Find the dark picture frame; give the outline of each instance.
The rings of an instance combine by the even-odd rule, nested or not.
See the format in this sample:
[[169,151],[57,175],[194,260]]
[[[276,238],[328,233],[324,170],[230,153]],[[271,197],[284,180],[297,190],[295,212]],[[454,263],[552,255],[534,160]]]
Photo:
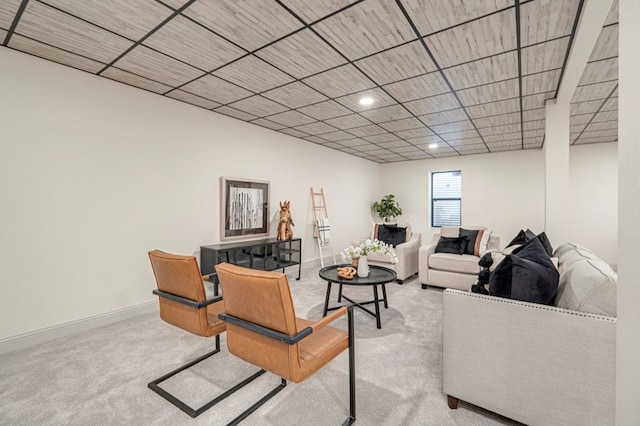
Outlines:
[[221,177],[221,239],[225,240],[250,236],[265,236],[269,234],[269,213],[270,181],[252,180],[240,178]]

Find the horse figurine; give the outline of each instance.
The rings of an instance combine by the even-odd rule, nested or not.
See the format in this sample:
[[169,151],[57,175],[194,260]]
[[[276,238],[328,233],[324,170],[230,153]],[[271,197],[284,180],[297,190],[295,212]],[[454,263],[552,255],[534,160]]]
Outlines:
[[294,226],[290,211],[290,201],[285,201],[284,203],[280,202],[280,217],[278,227],[278,231],[277,240],[290,240],[293,236],[293,232],[291,227]]

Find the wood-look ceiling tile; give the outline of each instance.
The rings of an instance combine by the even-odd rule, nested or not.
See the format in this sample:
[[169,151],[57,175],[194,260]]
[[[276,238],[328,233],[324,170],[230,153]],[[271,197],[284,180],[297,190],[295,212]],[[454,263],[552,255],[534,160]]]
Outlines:
[[468,1],[462,0],[449,0],[445,2],[438,0],[405,0],[403,3],[409,15],[421,34],[424,36],[443,29],[492,13],[505,8],[513,6],[513,0]]
[[580,80],[578,84],[582,86],[590,84],[616,80],[618,80],[618,57],[587,63]]
[[282,0],[283,5],[284,4],[307,23],[311,23],[344,7],[348,6],[354,0],[315,0],[312,2],[302,2],[298,0]]
[[311,136],[306,133],[296,129],[288,128],[278,131],[280,132],[292,136],[300,138],[308,136]]
[[617,81],[611,81],[609,82],[599,83],[582,86],[578,86],[575,91],[571,102],[582,102],[586,101],[599,99],[603,99],[607,98],[616,87],[618,83]]
[[581,138],[605,138],[609,140],[613,138],[617,138],[618,134],[617,128],[612,129],[608,129],[591,131],[586,130],[581,134]]
[[388,149],[393,152],[398,153],[404,155],[415,155],[424,154],[424,151],[421,150],[410,144],[407,144],[407,146],[391,147],[385,147]]
[[380,85],[416,76],[437,70],[435,65],[420,42],[416,41],[364,58],[354,63]]
[[612,24],[620,22],[619,21],[619,2],[618,0],[614,0],[610,11],[605,21],[604,25],[608,25]]
[[580,114],[572,115],[570,117],[570,122],[572,125],[577,124],[587,124],[592,121],[593,118],[595,114],[593,113],[588,113],[584,114]]
[[555,98],[555,91],[556,90],[532,95],[523,96],[523,110],[527,110],[545,107],[546,103],[546,100]]
[[478,129],[479,132],[483,137],[497,135],[507,133],[513,133],[521,131],[521,127],[520,123],[514,123],[512,124],[504,125],[488,127]]
[[353,137],[355,136],[351,134],[341,130],[340,131],[336,131],[319,135],[319,137],[328,141],[336,142],[351,139],[355,138]]
[[515,51],[509,52],[481,59],[445,69],[444,72],[454,89],[458,90],[487,84],[499,81],[506,80],[518,77],[518,57]]
[[438,140],[440,140],[440,138],[434,135],[434,134],[429,128],[423,127],[425,128],[418,128],[414,129],[395,132],[398,137],[409,140],[417,138],[434,137]]
[[49,5],[59,8],[73,15],[105,28],[130,39],[137,40],[141,38],[171,15],[172,11],[154,0],[114,0],[110,1],[98,0],[45,0]]
[[433,148],[428,148],[429,145],[433,143],[438,144],[446,144],[440,137],[435,135],[427,136],[413,138],[409,138],[405,140],[415,146],[421,149],[427,150],[431,150]]
[[161,94],[171,90],[171,87],[166,85],[128,72],[114,67],[110,67],[103,72],[101,76],[133,86]]
[[213,111],[219,113],[235,118],[245,121],[249,121],[257,119],[257,117],[251,114],[232,108],[228,106],[224,106],[217,108]]
[[441,112],[423,115],[418,117],[421,121],[430,126],[435,125],[467,120],[468,118],[463,109],[459,108],[459,109],[450,110]]
[[[503,12],[494,14],[429,36],[425,40],[439,65],[444,68],[493,55],[517,48],[516,35],[515,13],[511,8]],[[477,42],[482,39],[482,43]]]
[[610,121],[617,120],[618,118],[618,112],[616,111],[599,111],[595,116],[592,121],[595,122],[606,121]]
[[610,97],[603,105],[601,110],[604,111],[609,111],[613,110],[617,111],[618,109],[618,97]]
[[267,119],[262,118],[250,121],[250,123],[255,124],[262,127],[268,128],[274,130],[279,130],[284,128],[287,127],[283,125],[278,123],[273,122]]
[[[174,90],[166,95],[171,98],[185,102],[196,106],[210,110],[220,106],[220,104],[201,97],[192,94],[181,90]],[[252,116],[251,116],[253,118],[257,118]]]
[[381,123],[411,117],[411,113],[404,108],[400,105],[393,105],[385,107],[379,108],[361,112],[360,114],[375,123]]
[[8,32],[0,28],[0,40],[4,40],[5,39],[7,34],[8,34]]
[[[106,64],[89,59],[39,42],[16,34],[14,34],[10,40],[9,47],[24,52],[65,65],[93,73],[95,74],[103,68]],[[0,40],[3,40],[7,33],[0,31]]]
[[400,140],[400,138],[394,134],[390,133],[384,133],[376,135],[368,136],[361,138],[372,143],[380,144],[380,143],[396,141]]
[[451,91],[438,71],[401,81],[384,86],[384,89],[400,102],[405,102],[449,92]]
[[545,129],[545,120],[536,120],[532,121],[528,121],[523,123],[523,129],[526,131],[532,130]]
[[332,69],[302,80],[307,84],[328,96],[333,98],[349,94],[363,90],[375,87],[375,83],[370,80],[351,64],[348,64]]
[[576,145],[583,145],[588,144],[599,143],[616,142],[617,138],[612,137],[594,138],[588,138],[582,137],[576,141],[575,142]]
[[[526,139],[534,137],[542,137],[546,134],[545,133],[544,127],[543,129],[525,130],[523,133],[523,137]],[[526,128],[526,124],[525,122],[525,126]]]
[[573,115],[581,115],[589,113],[593,113],[597,111],[602,107],[604,101],[602,98],[597,100],[571,103],[570,108],[570,113],[573,117]]
[[483,118],[473,119],[476,126],[480,129],[488,127],[502,126],[511,124],[515,124],[520,122],[520,113],[519,112],[515,113],[504,114],[484,117]]
[[403,155],[407,157],[410,160],[417,160],[433,158],[432,156],[421,150],[414,150],[416,151],[408,152],[404,152]]
[[143,76],[156,81],[165,83],[172,86],[179,86],[202,75],[202,71],[141,45],[138,45],[126,55],[114,63],[115,67]]
[[243,55],[245,51],[237,47],[205,28],[181,16],[177,16],[146,39],[143,44],[208,72]]
[[445,93],[443,94],[420,99],[404,103],[404,106],[410,110],[414,115],[422,115],[437,112],[458,108],[460,107],[460,104],[452,93]]
[[302,27],[301,23],[291,14],[275,2],[266,2],[262,0],[244,0],[240,2],[233,0],[198,0],[186,9],[183,14],[197,21],[230,40],[250,50],[254,50],[271,42]]
[[170,7],[176,10],[178,9],[188,2],[190,0],[162,0],[162,2],[166,4]]
[[[6,30],[10,29],[11,25],[20,5],[22,1],[20,0],[3,0],[0,4],[0,28],[6,29]],[[6,35],[6,31],[4,31],[4,35]],[[4,37],[2,37],[2,41],[4,41]]]
[[252,95],[252,93],[242,88],[211,75],[206,75],[183,86],[181,89],[222,104],[226,104]]
[[498,82],[476,87],[457,91],[458,96],[463,105],[468,106],[493,102],[497,100],[515,98],[519,96],[519,83],[517,78],[509,80]]
[[520,13],[521,43],[523,47],[557,38],[564,36],[570,35],[576,16],[580,0],[538,0],[524,4],[520,6]]
[[458,150],[461,154],[466,155],[479,154],[488,153],[490,152],[485,145],[475,145],[471,146],[466,146],[458,148]]
[[350,133],[356,136],[363,137],[386,133],[387,131],[379,126],[374,124],[370,124],[365,126],[349,129],[349,133]]
[[297,110],[318,120],[324,120],[341,116],[350,114],[352,112],[350,110],[338,103],[332,100],[322,102],[300,108]]
[[469,120],[465,120],[461,121],[456,122],[437,125],[430,126],[431,130],[439,134],[458,132],[466,130],[473,130],[475,125]]
[[291,108],[299,108],[311,104],[326,100],[328,98],[303,83],[297,81],[262,93],[263,96],[288,106]]
[[526,149],[537,148],[541,148],[543,144],[544,140],[544,136],[538,136],[540,137],[528,138],[524,138],[523,141],[525,150]]
[[290,82],[294,80],[293,78],[262,60],[252,55],[249,55],[238,60],[215,71],[213,74],[217,76],[254,92],[261,92]]
[[577,135],[581,133],[586,127],[587,124],[585,123],[581,124],[571,124],[570,127],[570,133],[571,135],[575,134]]
[[521,50],[522,71],[523,75],[537,73],[562,68],[567,50],[569,46],[570,37],[564,37],[562,38],[526,47]]
[[540,108],[538,109],[534,109],[526,111],[523,112],[523,120],[524,122],[529,121],[533,121],[538,120],[545,119],[545,108]]
[[478,131],[474,129],[470,130],[466,130],[454,132],[443,134],[438,134],[446,141],[450,141],[465,140],[471,139],[475,141],[480,138]]
[[[231,103],[229,106],[259,117],[263,117],[287,110],[288,108],[270,100],[259,95],[250,97]],[[272,121],[271,118],[268,119]]]
[[339,129],[345,130],[357,127],[365,126],[371,124],[371,122],[365,118],[358,114],[351,114],[349,115],[343,116],[331,119],[325,120],[325,122]]
[[512,98],[499,101],[480,104],[472,106],[467,106],[466,110],[471,118],[474,119],[516,112],[520,111],[519,98]]
[[338,143],[343,146],[348,147],[354,147],[361,146],[367,144],[368,144],[368,142],[362,139],[358,138],[351,138],[353,139],[348,139],[339,141]]
[[268,117],[269,120],[285,125],[289,127],[293,127],[314,122],[314,119],[294,110],[287,111],[272,115]]
[[132,45],[131,41],[95,26],[44,4],[31,1],[28,5],[16,28],[16,33],[94,60],[105,63],[109,63]]
[[517,140],[508,141],[486,142],[489,147],[491,151],[497,151],[502,150],[499,148],[517,149],[521,149],[522,145],[522,143],[521,139],[517,139]]
[[286,69],[288,73],[300,79],[343,64],[347,61],[337,53],[317,36],[307,29],[306,29],[279,41],[257,52],[256,55],[262,58],[268,62],[282,69]]
[[523,96],[547,92],[555,90],[558,86],[561,73],[561,70],[554,70],[550,71],[547,71],[522,77],[522,94]]
[[353,6],[314,25],[312,27],[330,43],[351,60],[354,60],[403,43],[415,39],[416,35],[396,4],[387,0],[370,0]]
[[488,144],[499,142],[512,141],[521,140],[521,132],[515,132],[513,133],[506,133],[495,135],[491,135],[484,137],[485,142]]
[[311,136],[307,136],[303,137],[303,139],[317,144],[324,145],[328,143],[327,141],[320,138],[316,136],[312,135]]
[[[335,99],[335,100],[351,110],[359,112],[391,105],[396,104],[396,101],[384,91],[378,88],[374,88]],[[369,105],[360,105],[359,100],[364,97],[370,97],[375,101]]]
[[414,150],[415,148],[416,147],[404,141],[400,140],[396,140],[394,141],[384,142],[378,143],[379,146],[386,149],[395,149],[405,149]]
[[618,56],[618,43],[619,25],[611,25],[613,26],[603,27],[591,54],[589,61],[595,61]]
[[296,126],[295,129],[306,133],[310,135],[315,135],[327,133],[331,132],[336,130],[336,128],[328,124],[318,121],[310,123],[299,126]]
[[425,128],[424,123],[413,117],[378,124],[383,128],[389,131],[394,132],[398,131],[409,130],[419,128]]

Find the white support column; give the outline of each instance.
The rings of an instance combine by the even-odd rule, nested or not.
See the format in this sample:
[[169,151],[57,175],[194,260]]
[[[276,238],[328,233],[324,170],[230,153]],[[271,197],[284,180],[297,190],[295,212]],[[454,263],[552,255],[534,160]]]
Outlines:
[[640,0],[619,0],[619,111],[619,132],[618,153],[619,157],[618,222],[618,290],[617,301],[618,305],[616,375],[616,425],[640,425],[640,405],[638,401],[640,381],[640,263],[637,259],[640,254],[640,228],[638,217],[640,210],[640,120],[638,114],[640,110],[640,56],[638,50],[640,11]]
[[569,157],[570,135],[570,106],[568,102],[559,103],[555,100],[547,100],[546,107],[545,141],[544,145],[546,170],[545,171],[545,231],[553,244],[557,245],[567,242],[569,237],[570,214],[569,191]]

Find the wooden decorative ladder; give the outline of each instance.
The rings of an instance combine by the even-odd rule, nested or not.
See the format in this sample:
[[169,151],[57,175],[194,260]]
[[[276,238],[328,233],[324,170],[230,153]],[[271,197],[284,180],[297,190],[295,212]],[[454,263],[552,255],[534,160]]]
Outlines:
[[325,249],[329,253],[334,264],[336,264],[330,229],[330,223],[328,217],[325,195],[324,196],[324,191],[321,187],[320,192],[314,192],[313,186],[311,189],[311,197],[314,216],[315,226],[314,238],[316,238],[321,265],[324,268],[324,257]]

